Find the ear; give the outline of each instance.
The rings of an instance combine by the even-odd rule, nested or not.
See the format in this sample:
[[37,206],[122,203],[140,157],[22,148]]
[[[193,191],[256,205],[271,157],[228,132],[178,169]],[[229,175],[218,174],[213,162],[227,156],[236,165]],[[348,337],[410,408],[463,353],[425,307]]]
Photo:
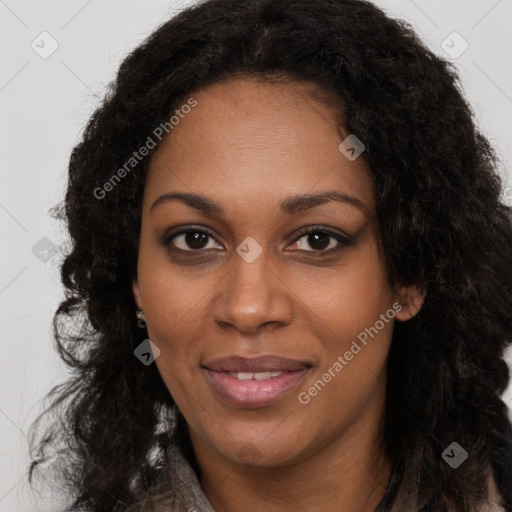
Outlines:
[[142,302],[140,292],[140,290],[137,277],[135,277],[132,282],[132,290],[135,301],[139,309],[143,309],[142,306]]
[[416,286],[400,286],[396,291],[396,298],[402,309],[397,309],[395,317],[398,321],[404,322],[411,319],[419,312],[423,305],[426,292],[426,290]]

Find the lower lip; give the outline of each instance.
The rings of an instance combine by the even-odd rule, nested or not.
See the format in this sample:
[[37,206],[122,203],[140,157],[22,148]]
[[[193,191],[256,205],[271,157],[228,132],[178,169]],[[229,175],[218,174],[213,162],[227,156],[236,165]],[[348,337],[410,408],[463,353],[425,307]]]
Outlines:
[[277,377],[261,380],[249,379],[251,380],[240,380],[232,376],[227,373],[215,371],[205,368],[210,383],[216,392],[230,405],[245,408],[256,408],[270,405],[276,402],[296,388],[309,370],[309,368],[295,371],[287,371]]

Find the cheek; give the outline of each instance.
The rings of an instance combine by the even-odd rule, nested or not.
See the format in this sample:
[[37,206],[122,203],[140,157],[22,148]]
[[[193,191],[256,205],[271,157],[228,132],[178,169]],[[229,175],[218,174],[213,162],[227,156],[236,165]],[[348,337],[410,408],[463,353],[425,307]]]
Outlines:
[[[307,270],[303,268],[301,280],[294,289],[300,297],[300,301],[306,305],[305,312],[309,309],[320,328],[325,327],[323,339],[329,352],[342,350],[366,328],[372,326],[392,305],[393,293],[387,282],[385,264],[380,260],[375,240],[372,238],[358,246],[337,268],[332,268],[327,271],[320,271],[312,267]],[[382,333],[390,338],[391,327],[387,323]]]
[[150,266],[144,267],[144,257],[140,261],[139,282],[143,291],[144,304],[149,338],[160,350],[160,354],[155,363],[166,386],[175,401],[188,418],[194,417],[195,404],[203,401],[203,392],[198,384],[201,378],[199,364],[205,339],[205,322],[211,321],[205,310],[208,293],[216,283],[207,273],[191,281],[186,272],[180,271],[179,267],[170,265],[168,261],[158,263],[158,257],[152,257]]
[[[300,391],[299,402],[314,415],[324,414],[328,410],[344,411],[346,421],[356,416],[385,376],[385,366],[390,345],[394,323],[393,294],[387,283],[385,267],[379,257],[376,245],[370,241],[367,246],[360,248],[343,268],[321,279],[316,276],[315,293],[309,294],[311,311],[315,313],[320,328],[326,334],[318,336],[324,347],[320,365],[306,385]],[[338,420],[334,416],[327,418],[323,428],[328,429]]]
[[184,269],[170,263],[164,251],[151,251],[142,249],[139,256],[138,275],[150,339],[157,345],[161,352],[159,360],[168,361],[173,365],[182,365],[198,352],[200,334],[205,331],[203,323],[208,319],[205,308],[209,293],[218,283],[222,276],[206,272],[201,274],[198,270],[194,275],[190,269]]
[[321,378],[325,372],[330,372],[324,379],[329,382],[329,389],[324,398],[331,394],[334,401],[347,400],[339,392],[339,388],[350,389],[358,389],[362,394],[373,386],[384,368],[392,336],[394,315],[392,290],[388,287],[385,265],[380,259],[375,241],[372,238],[359,247],[339,268],[325,273],[311,271],[307,287],[301,286],[302,291],[301,299],[311,312],[308,322],[317,326],[316,336],[322,344],[322,354],[320,367],[317,371],[317,378]]

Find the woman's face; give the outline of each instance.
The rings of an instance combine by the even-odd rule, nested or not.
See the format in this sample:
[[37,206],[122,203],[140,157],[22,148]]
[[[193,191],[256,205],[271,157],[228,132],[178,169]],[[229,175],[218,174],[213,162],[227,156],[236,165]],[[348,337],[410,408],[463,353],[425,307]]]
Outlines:
[[335,116],[326,105],[308,96],[311,85],[272,84],[240,79],[207,87],[193,95],[198,104],[174,126],[151,160],[144,195],[138,273],[133,289],[137,304],[144,310],[150,339],[161,351],[155,362],[165,383],[187,421],[196,453],[210,453],[236,464],[251,463],[271,468],[299,461],[327,449],[333,443],[349,443],[382,425],[386,380],[385,366],[395,317],[406,320],[407,308],[401,308],[387,281],[385,264],[379,253],[372,221],[375,204],[370,172],[362,157],[357,158],[337,148],[348,133],[340,137]]

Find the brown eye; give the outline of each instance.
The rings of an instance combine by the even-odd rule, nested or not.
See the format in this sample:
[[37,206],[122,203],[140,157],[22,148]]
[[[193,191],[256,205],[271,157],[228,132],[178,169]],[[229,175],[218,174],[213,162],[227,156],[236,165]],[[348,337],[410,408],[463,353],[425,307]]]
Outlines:
[[[301,251],[313,253],[319,253],[319,255],[330,254],[338,251],[345,247],[355,245],[355,238],[331,231],[326,229],[312,228],[302,232],[301,235],[294,243],[298,248]],[[308,249],[309,246],[312,250]]]
[[212,246],[208,248],[208,241],[213,238],[211,234],[205,231],[197,229],[189,229],[176,233],[166,238],[165,245],[170,245],[179,250],[191,252],[207,249],[216,248]]
[[[296,245],[300,252],[305,252],[320,256],[330,254],[338,251],[348,246],[355,245],[355,237],[341,234],[327,229],[310,228],[299,233],[301,236],[295,240],[294,245]],[[171,251],[179,251],[192,253],[204,250],[219,249],[223,246],[217,245],[213,236],[210,232],[203,229],[193,229],[191,228],[167,235],[161,240],[162,244]]]
[[[325,233],[317,232],[306,235],[307,244],[311,247],[316,250],[322,250],[327,248],[332,240],[332,236]],[[304,238],[306,237],[302,237],[301,240]]]

